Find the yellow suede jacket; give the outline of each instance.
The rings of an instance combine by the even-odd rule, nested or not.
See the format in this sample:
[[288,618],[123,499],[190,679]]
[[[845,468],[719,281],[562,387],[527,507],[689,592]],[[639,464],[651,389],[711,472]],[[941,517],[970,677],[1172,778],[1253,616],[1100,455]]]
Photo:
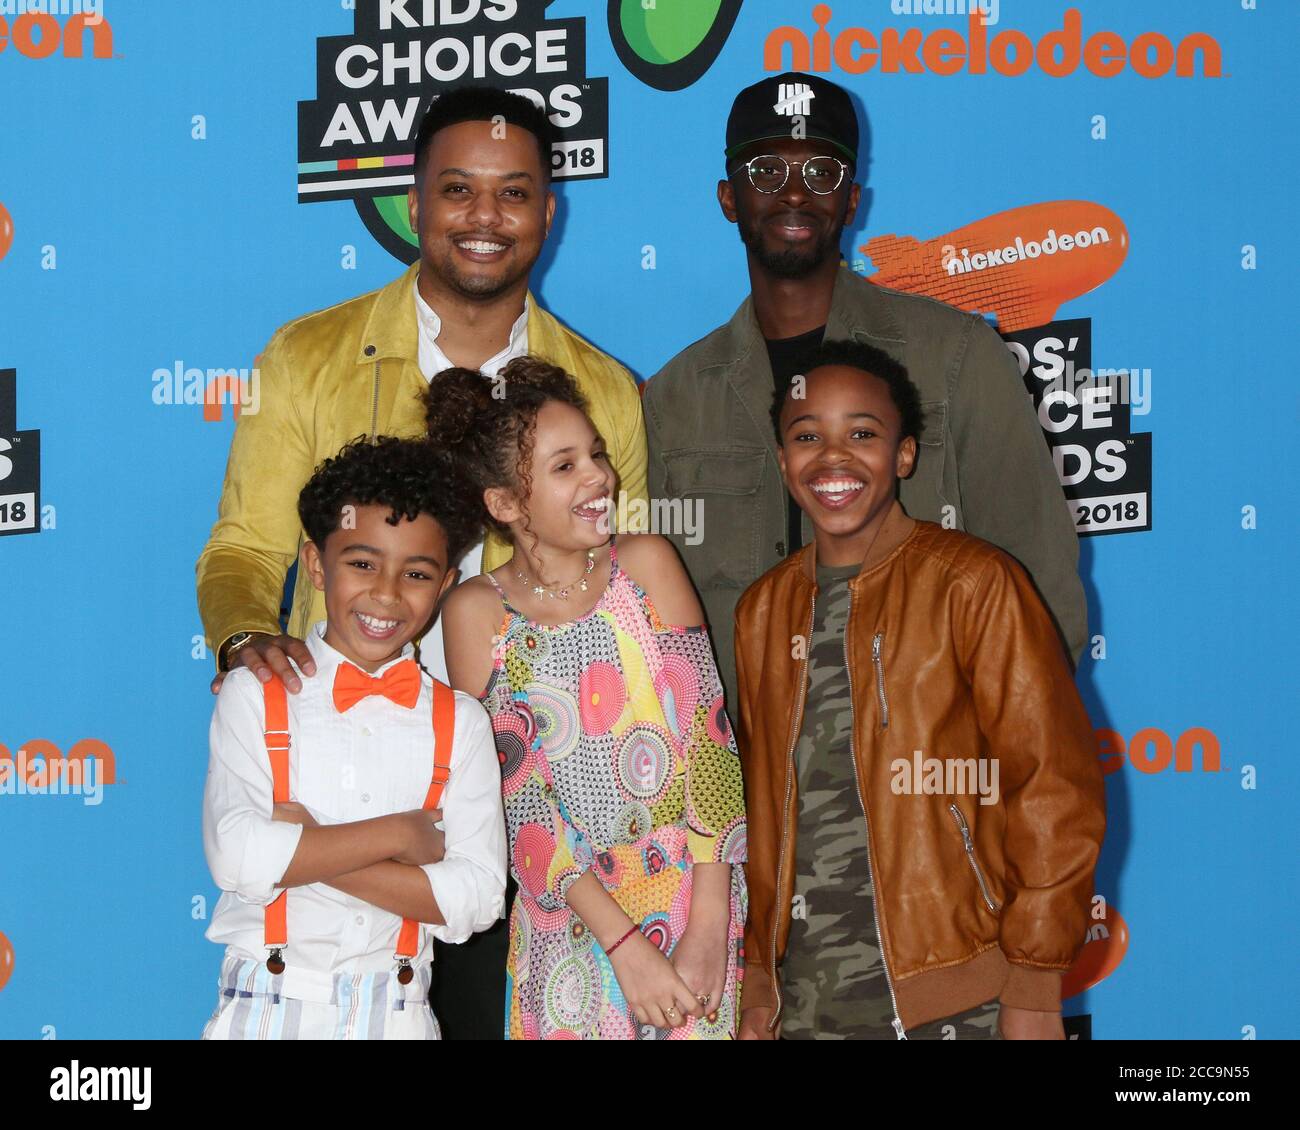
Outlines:
[[[227,466],[218,519],[197,564],[198,603],[207,639],[216,655],[224,642],[239,631],[280,632],[279,611],[286,576],[305,538],[297,513],[297,496],[317,465],[360,435],[418,436],[425,430],[420,396],[428,386],[418,364],[418,333],[413,290],[418,263],[387,286],[288,323],[275,333],[259,360],[255,412],[245,410],[238,419]],[[528,294],[528,351],[570,372],[588,402],[593,423],[604,438],[622,490],[644,499],[646,488],[646,445],[638,386],[627,370],[541,309]],[[297,577],[287,631],[301,639],[311,623],[325,617],[324,598],[301,570]],[[494,569],[512,555],[509,543],[489,532],[484,549],[484,569]]]

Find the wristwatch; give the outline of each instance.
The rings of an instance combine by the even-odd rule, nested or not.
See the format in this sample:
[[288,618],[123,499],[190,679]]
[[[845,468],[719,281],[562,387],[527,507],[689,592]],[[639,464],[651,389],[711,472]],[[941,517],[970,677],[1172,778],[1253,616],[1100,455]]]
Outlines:
[[247,631],[239,631],[229,638],[222,647],[219,653],[219,666],[221,670],[228,670],[231,656],[237,651],[249,643],[258,633]]

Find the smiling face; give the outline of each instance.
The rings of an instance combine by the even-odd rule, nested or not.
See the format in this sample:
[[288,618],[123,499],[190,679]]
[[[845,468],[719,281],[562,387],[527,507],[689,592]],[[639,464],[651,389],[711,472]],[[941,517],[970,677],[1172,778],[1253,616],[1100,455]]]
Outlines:
[[486,501],[495,518],[509,526],[516,541],[532,548],[532,537],[538,538],[537,551],[543,556],[588,550],[609,542],[608,517],[617,480],[603,443],[585,413],[572,405],[552,400],[538,409],[533,434],[533,445],[528,467],[528,498],[521,504],[516,495],[502,487],[486,491]]
[[555,200],[544,175],[537,139],[519,126],[505,125],[503,137],[493,123],[472,121],[444,127],[432,137],[420,181],[408,191],[410,225],[419,234],[422,280],[464,298],[491,299],[516,289],[525,290],[529,273],[538,257],[554,216]]
[[[860,186],[851,182],[851,170],[846,170],[840,185],[830,194],[817,194],[808,189],[802,176],[802,162],[821,155],[843,158],[827,141],[779,139],[754,143],[740,152],[727,166],[737,170],[729,179],[719,182],[719,200],[726,218],[735,224],[752,260],[776,278],[803,279],[831,258],[838,263],[840,237],[845,226],[854,219],[860,196]],[[792,163],[784,186],[776,193],[759,193],[743,166],[755,157],[774,154]]]
[[901,418],[885,381],[864,371],[843,366],[823,366],[806,374],[803,398],[787,397],[780,418],[782,446],[777,455],[788,490],[814,526],[819,564],[848,565],[863,561],[895,498],[897,479],[910,475],[917,455],[914,437],[900,438]]
[[421,634],[431,620],[439,599],[455,579],[456,571],[448,568],[448,546],[443,528],[428,513],[390,525],[391,508],[379,505],[363,505],[346,512],[356,519],[329,534],[323,551],[311,541],[303,546],[302,561],[317,589],[324,591],[328,623],[324,640],[363,670],[372,672],[399,655],[403,647]]

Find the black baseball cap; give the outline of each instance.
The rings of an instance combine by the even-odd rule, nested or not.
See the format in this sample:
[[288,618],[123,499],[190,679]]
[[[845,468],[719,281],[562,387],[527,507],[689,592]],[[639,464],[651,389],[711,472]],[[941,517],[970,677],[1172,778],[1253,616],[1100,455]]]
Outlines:
[[806,137],[829,142],[856,163],[859,134],[857,115],[846,90],[818,76],[797,72],[786,72],[763,80],[742,90],[735,99],[727,123],[725,156],[729,159],[745,147],[756,142],[791,137],[794,115],[803,116]]

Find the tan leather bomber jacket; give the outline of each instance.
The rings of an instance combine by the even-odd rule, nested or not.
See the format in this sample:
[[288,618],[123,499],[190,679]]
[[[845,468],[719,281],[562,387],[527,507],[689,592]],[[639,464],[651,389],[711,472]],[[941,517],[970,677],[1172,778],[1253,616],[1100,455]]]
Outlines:
[[[1006,1005],[1044,1011],[1059,1008],[1061,977],[1084,942],[1096,860],[1104,828],[1104,789],[1090,724],[1057,634],[1026,573],[1012,558],[978,538],[918,521],[891,550],[852,580],[846,651],[854,711],[852,752],[866,821],[880,938],[900,1037],[905,1029],[998,998]],[[737,608],[738,730],[748,813],[748,912],[742,1009],[772,1006],[774,1028],[781,1008],[779,965],[789,938],[798,796],[793,757],[806,696],[806,651],[816,594],[814,544],[769,571],[747,590]],[[988,804],[960,777],[914,781],[915,750],[921,759],[997,759],[997,803]],[[898,507],[889,519],[902,531],[910,521]],[[899,781],[921,785],[921,793],[895,790]]]

